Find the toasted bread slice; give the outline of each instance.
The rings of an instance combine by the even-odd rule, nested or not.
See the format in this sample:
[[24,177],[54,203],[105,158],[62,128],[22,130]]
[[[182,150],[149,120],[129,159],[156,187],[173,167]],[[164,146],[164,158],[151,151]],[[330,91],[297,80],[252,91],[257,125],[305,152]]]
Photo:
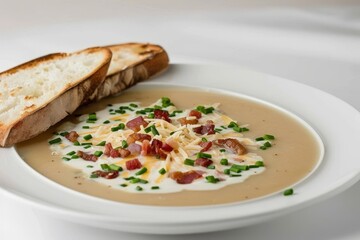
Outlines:
[[169,63],[169,58],[165,50],[160,46],[146,43],[126,43],[116,45],[106,46],[111,50],[113,55],[106,79],[93,94],[90,96],[89,101],[96,101],[105,97],[116,94],[129,87],[130,87],[139,82],[147,79],[160,72],[161,72],[167,68]]
[[110,50],[106,48],[92,48],[73,53],[57,53],[38,58],[1,73],[0,74],[0,146],[9,146],[24,140],[30,139],[44,131],[77,109],[103,82],[109,67],[112,54]]

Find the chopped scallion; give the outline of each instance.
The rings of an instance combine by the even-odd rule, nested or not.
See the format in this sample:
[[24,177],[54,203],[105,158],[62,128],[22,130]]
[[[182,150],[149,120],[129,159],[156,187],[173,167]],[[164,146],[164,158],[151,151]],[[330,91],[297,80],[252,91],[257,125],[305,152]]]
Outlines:
[[142,168],[142,169],[135,173],[135,175],[141,175],[147,172],[147,168],[145,167]]
[[294,192],[292,188],[288,189],[286,189],[283,193],[284,196],[288,196],[293,195]]
[[56,138],[54,139],[53,139],[48,142],[50,145],[54,144],[61,143],[62,139],[61,141],[61,138]]
[[220,160],[220,164],[226,166],[228,165],[228,159],[224,159],[226,158]]
[[190,159],[185,159],[184,162],[185,165],[194,166],[195,162],[194,160]]
[[160,174],[162,175],[166,173],[166,170],[163,168],[162,167],[159,171]]
[[88,140],[92,139],[92,135],[90,134],[86,135],[82,138],[85,140]]
[[94,154],[96,157],[100,157],[103,153],[102,151],[95,151]]

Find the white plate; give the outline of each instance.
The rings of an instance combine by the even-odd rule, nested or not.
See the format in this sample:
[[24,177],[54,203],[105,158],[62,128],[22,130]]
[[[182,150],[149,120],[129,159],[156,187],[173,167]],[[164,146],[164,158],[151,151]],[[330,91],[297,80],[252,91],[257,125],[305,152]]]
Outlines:
[[213,65],[172,65],[165,74],[145,84],[157,84],[161,83],[200,87],[206,87],[227,90],[259,98],[270,102],[289,110],[302,118],[316,130],[324,141],[326,152],[323,162],[317,170],[308,178],[295,186],[297,195],[287,197],[277,194],[256,200],[241,203],[215,206],[191,207],[155,207],[124,204],[105,200],[78,193],[57,184],[41,176],[25,164],[17,155],[13,148],[0,150],[0,191],[18,200],[23,201],[52,216],[92,226],[117,230],[142,233],[175,234],[204,232],[222,230],[244,226],[267,220],[275,217],[304,207],[334,195],[344,190],[360,179],[360,160],[357,152],[360,133],[360,113],[342,101],[328,94],[308,86],[280,78],[259,73],[233,66]]

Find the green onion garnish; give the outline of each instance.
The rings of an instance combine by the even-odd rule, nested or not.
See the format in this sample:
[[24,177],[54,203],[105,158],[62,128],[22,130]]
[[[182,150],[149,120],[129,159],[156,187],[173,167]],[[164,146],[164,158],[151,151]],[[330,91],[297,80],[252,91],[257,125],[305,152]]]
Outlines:
[[216,183],[220,180],[219,179],[214,177],[215,176],[210,175],[205,177],[208,182],[211,183]]
[[208,142],[208,140],[204,137],[202,137],[201,141],[204,142]]
[[128,144],[126,140],[122,140],[122,145],[121,143],[122,147],[123,148],[127,148],[128,146]]
[[224,129],[219,128],[215,128],[214,131],[216,132],[220,132]]
[[249,170],[249,166],[245,165],[240,165],[234,164],[230,167],[230,171],[232,172],[239,173],[243,170]]
[[294,192],[292,188],[288,189],[286,189],[283,193],[284,196],[288,196],[293,195]]
[[168,97],[162,97],[161,99],[162,107],[167,108],[165,107],[172,106],[174,105]]
[[245,127],[240,128],[242,127],[233,127],[233,130],[237,132],[242,132],[249,131],[249,129]]
[[151,131],[153,134],[154,135],[159,135],[159,133],[156,128],[155,125],[152,125],[151,127]]
[[95,151],[94,155],[97,157],[99,157],[104,153],[101,151]]
[[129,181],[131,184],[139,183],[140,181],[140,179],[138,178],[134,178]]
[[230,124],[228,126],[228,128],[231,128],[238,127],[238,124],[235,122],[234,121],[230,122]]
[[81,143],[81,145],[92,145],[92,143],[90,142],[83,142],[85,143]]
[[122,114],[126,113],[126,111],[122,109],[115,110],[116,113]]
[[87,126],[82,126],[83,129],[89,129],[91,127]]
[[151,131],[151,127],[151,126],[144,129],[145,133],[149,133]]
[[138,186],[136,188],[137,191],[142,191],[144,189],[142,187]]
[[262,137],[266,140],[273,140],[276,138],[272,135],[266,134]]
[[224,175],[225,174],[229,175],[230,173],[230,169],[224,169],[223,173],[224,171]]
[[123,168],[122,167],[115,164],[111,164],[110,163],[109,168],[114,171],[119,171],[119,172],[123,170]]
[[125,124],[124,123],[120,123],[118,126],[118,127],[120,130],[125,129]]
[[218,151],[222,152],[226,152],[226,150],[225,149],[221,149]]
[[54,139],[53,139],[48,142],[50,145],[60,143],[62,141],[61,138],[56,138]]
[[166,173],[166,170],[163,168],[162,167],[159,171],[160,174],[162,175]]
[[202,113],[207,114],[212,113],[215,109],[212,107],[206,108],[203,106],[197,106],[196,110],[200,111]]
[[124,183],[125,184],[120,184],[121,187],[127,187],[128,185]]
[[77,141],[76,141],[72,143],[74,144],[72,145],[76,146],[80,146],[80,143]]
[[151,189],[153,190],[157,190],[161,188],[158,186],[152,186]]
[[88,145],[84,146],[84,150],[85,149],[91,148],[91,145]]
[[102,123],[104,124],[109,124],[110,122],[111,121],[107,120]]
[[254,139],[257,141],[261,141],[266,140],[262,137],[259,137]]
[[135,175],[141,175],[147,172],[147,168],[145,167],[142,168],[142,169],[135,173]]
[[256,161],[255,165],[260,167],[264,166],[264,163],[261,161]]
[[88,120],[95,120],[96,121],[97,120],[96,113],[91,113],[90,115],[89,113]]
[[103,141],[99,143],[98,142],[97,146],[105,146],[106,145],[106,141]]
[[65,155],[69,155],[70,156],[75,154],[77,152],[74,151],[72,151],[68,153]]
[[116,132],[117,131],[121,129],[118,127],[112,127],[111,130],[112,132]]
[[224,159],[226,158],[220,160],[220,164],[225,166],[228,165],[228,159]]
[[85,167],[89,168],[93,168],[93,166],[92,165],[88,165]]
[[95,120],[87,120],[86,123],[95,123],[97,121]]
[[196,157],[199,158],[210,158],[213,156],[211,154],[203,153],[204,152],[200,152],[198,153],[197,153]]
[[263,146],[267,147],[267,148],[272,146],[270,142],[265,142]]
[[90,178],[97,178],[100,177],[96,174],[92,174],[91,173]]
[[185,165],[194,166],[195,162],[194,160],[190,159],[185,159],[184,162]]
[[92,139],[92,135],[90,134],[86,135],[82,138],[85,140],[88,140]]
[[58,135],[60,135],[64,137],[68,134],[70,133],[66,131],[63,132]]
[[215,169],[215,165],[210,165],[206,168],[209,169]]
[[108,164],[102,164],[100,165],[102,169],[102,170],[106,171],[110,171],[111,169]]
[[135,179],[135,177],[131,176],[129,177],[123,179],[128,181],[129,180]]
[[67,157],[62,157],[62,159],[66,161],[70,161],[72,159]]
[[150,114],[146,117],[153,119],[155,118],[155,117],[154,113],[148,113]]
[[128,105],[134,108],[137,108],[139,106],[137,104],[131,103]]
[[143,110],[138,110],[140,111],[136,111],[136,114],[142,114],[143,115],[147,113]]

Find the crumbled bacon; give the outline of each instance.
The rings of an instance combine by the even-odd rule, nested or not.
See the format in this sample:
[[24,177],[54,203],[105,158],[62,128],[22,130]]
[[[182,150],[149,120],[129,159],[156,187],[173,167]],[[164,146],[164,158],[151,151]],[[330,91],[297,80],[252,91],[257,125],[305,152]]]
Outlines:
[[215,134],[215,126],[211,120],[208,120],[205,125],[202,125],[198,127],[194,128],[193,129],[194,132],[200,134],[204,135],[206,134],[208,135]]
[[126,166],[127,170],[129,170],[140,169],[142,166],[141,162],[136,158],[131,160],[126,161]]
[[77,157],[78,156],[83,159],[87,161],[89,161],[96,162],[98,159],[98,157],[93,154],[88,154],[82,151],[78,151],[77,153]]
[[151,150],[150,141],[146,140],[145,139],[142,143],[141,155],[145,156],[150,154]]
[[144,142],[142,141],[146,140],[150,141],[151,139],[151,135],[140,133],[134,133],[130,135],[129,135],[126,141],[127,141],[128,145],[129,144],[133,143],[137,141]]
[[158,109],[154,110],[154,118],[157,119],[162,119],[170,123],[171,123],[171,119],[169,117],[169,112],[165,110],[161,110]]
[[178,171],[174,172],[171,172],[169,175],[169,177],[176,181],[179,184],[189,184],[193,182],[195,180],[202,177],[202,173],[200,171],[196,171],[192,170],[191,171],[183,172]]
[[212,146],[212,142],[202,142],[199,144],[202,148],[203,149],[199,152],[205,152],[209,150]]
[[106,172],[104,171],[98,170],[91,173],[94,175],[98,175],[96,176],[102,177],[108,179],[113,179],[119,176],[119,172],[117,171],[110,171]]
[[116,149],[119,153],[122,158],[124,158],[130,155],[132,153],[130,151],[124,148],[119,148],[117,149]]
[[163,145],[162,141],[161,141],[157,139],[153,139],[151,143],[151,154],[152,154],[158,158],[163,159],[165,159],[167,155],[167,153],[162,149]]
[[185,117],[181,118],[179,118],[178,121],[182,126],[185,125],[189,125],[187,124],[191,125],[196,124],[198,123],[198,119],[194,118],[196,119],[188,119]]
[[189,116],[194,116],[198,119],[200,119],[202,116],[201,112],[200,112],[196,110],[191,110],[189,114]]
[[65,139],[66,137],[69,141],[73,142],[77,141],[77,140],[79,136],[79,135],[76,131],[73,131],[69,132],[69,133],[65,135]]
[[195,160],[195,165],[202,166],[202,167],[206,167],[210,166],[213,162],[212,160],[205,158],[199,158]]
[[163,143],[162,147],[161,147],[164,151],[169,152],[171,152],[173,149],[173,147],[166,143]]
[[114,158],[121,157],[123,158],[129,156],[131,152],[128,150],[123,148],[113,149],[112,145],[111,143],[107,143],[105,146],[104,155]]
[[141,129],[140,126],[146,127],[148,124],[149,123],[145,121],[142,116],[138,116],[140,117],[137,117],[127,122],[126,125],[128,128],[136,132],[137,132]]
[[226,139],[219,139],[214,141],[214,144],[219,145],[217,146],[223,147],[230,150],[234,153],[240,155],[246,154],[247,152],[247,150],[238,140],[234,139],[228,138]]
[[137,155],[141,153],[142,147],[141,145],[135,143],[131,143],[131,145],[130,143],[127,149],[131,152],[131,154],[135,155],[135,154]]

